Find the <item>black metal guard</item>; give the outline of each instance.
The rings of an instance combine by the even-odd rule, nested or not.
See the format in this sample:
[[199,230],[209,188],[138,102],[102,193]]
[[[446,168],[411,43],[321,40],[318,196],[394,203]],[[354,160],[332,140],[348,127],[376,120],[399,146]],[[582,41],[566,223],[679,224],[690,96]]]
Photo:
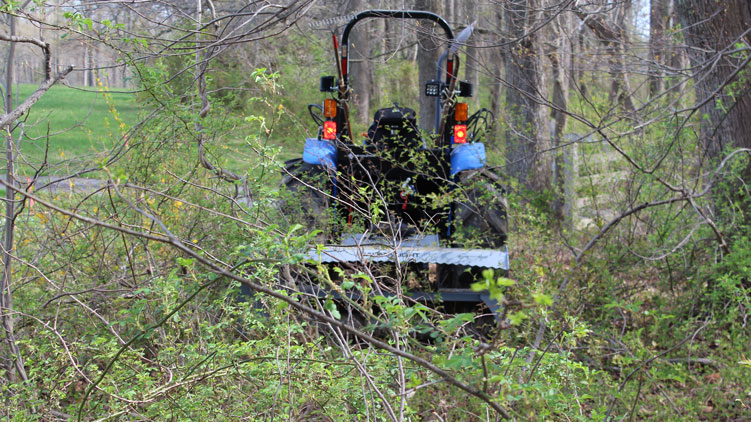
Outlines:
[[437,23],[444,31],[449,42],[454,41],[454,35],[452,30],[448,23],[440,16],[432,12],[408,10],[369,10],[358,13],[346,25],[342,36],[341,45],[342,52],[341,56],[343,79],[345,85],[348,85],[348,62],[347,64],[349,46],[348,43],[349,34],[355,24],[362,20],[370,18],[388,18],[411,19],[423,19],[430,20]]

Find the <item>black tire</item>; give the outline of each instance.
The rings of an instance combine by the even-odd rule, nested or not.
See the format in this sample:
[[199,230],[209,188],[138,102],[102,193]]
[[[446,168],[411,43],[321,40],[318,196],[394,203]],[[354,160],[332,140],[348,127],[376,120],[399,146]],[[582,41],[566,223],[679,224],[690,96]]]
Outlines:
[[497,249],[506,244],[508,227],[506,210],[507,206],[503,188],[496,182],[481,172],[469,171],[460,175],[462,190],[454,210],[455,219],[456,237],[462,240],[464,244],[456,246]]
[[[281,200],[279,204],[280,217],[285,230],[289,230],[294,224],[302,224],[304,232],[309,233],[315,230],[322,230],[312,239],[312,243],[325,243],[330,238],[331,228],[331,200],[327,194],[331,192],[331,186],[328,173],[323,166],[305,163],[301,158],[286,161],[280,184],[280,192]],[[279,281],[280,287],[287,290],[290,294],[310,292],[314,284],[310,273],[303,268],[303,263],[281,267]],[[319,308],[320,302],[310,293],[300,295],[299,300],[314,308]],[[327,326],[311,320],[309,327],[311,331],[306,334],[317,337],[319,328],[323,329]],[[303,321],[308,318],[304,315],[298,315]]]
[[280,210],[283,218],[289,226],[300,223],[306,231],[321,230],[320,234],[315,237],[316,241],[324,242],[331,234],[332,218],[331,199],[329,195],[331,191],[331,184],[329,174],[323,166],[307,164],[300,158],[286,161],[281,185],[282,193],[282,200],[280,204]]
[[[507,216],[506,212],[507,204],[502,186],[481,171],[467,171],[460,174],[459,178],[460,182],[459,194],[454,207],[452,246],[462,248],[498,249],[506,245],[507,235]],[[447,265],[439,267],[438,287],[443,288],[456,288],[467,289],[482,276],[482,268],[454,265]]]

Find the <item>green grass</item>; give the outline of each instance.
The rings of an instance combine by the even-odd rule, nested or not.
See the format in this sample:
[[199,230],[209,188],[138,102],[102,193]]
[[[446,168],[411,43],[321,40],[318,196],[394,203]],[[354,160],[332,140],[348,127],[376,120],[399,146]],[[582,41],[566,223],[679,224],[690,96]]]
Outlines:
[[[22,119],[25,123],[24,132],[25,138],[21,145],[21,151],[27,164],[21,164],[20,170],[22,174],[39,165],[43,161],[47,142],[49,147],[47,160],[51,167],[50,172],[58,174],[65,174],[70,159],[94,159],[96,155],[107,151],[120,140],[129,127],[139,121],[140,107],[134,94],[120,93],[90,92],[93,88],[80,89],[57,85],[47,91]],[[38,87],[31,84],[20,84],[17,90],[19,104]],[[14,134],[18,136],[18,128]]]
[[[92,87],[81,88],[55,85],[20,120],[25,121],[24,138],[21,144],[22,158],[17,166],[20,177],[28,176],[45,160],[45,148],[47,148],[48,175],[64,175],[83,168],[93,166],[114,146],[123,141],[123,134],[149,112],[136,100],[136,94],[91,92]],[[244,137],[255,134],[265,137],[255,123],[245,122],[243,111],[233,111],[228,114],[217,101],[214,114],[225,113],[222,122],[210,136],[215,141],[209,145],[211,159],[216,164],[241,174],[259,160],[257,154],[248,145]],[[276,101],[272,107],[254,109],[252,114],[268,115],[269,124],[275,127],[267,144],[282,147],[279,159],[301,156],[305,135],[292,119],[283,118],[284,123],[270,124],[278,112]],[[17,91],[17,102],[21,102],[38,87],[32,84],[20,84]],[[19,133],[18,129],[13,133],[16,140]]]

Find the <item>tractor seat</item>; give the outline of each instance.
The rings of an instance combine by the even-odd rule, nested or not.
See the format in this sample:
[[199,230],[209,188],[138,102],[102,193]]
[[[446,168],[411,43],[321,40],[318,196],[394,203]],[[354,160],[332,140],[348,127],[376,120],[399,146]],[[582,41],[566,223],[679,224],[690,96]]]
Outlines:
[[402,107],[395,103],[394,106],[380,109],[375,113],[373,122],[368,130],[367,134],[368,144],[373,145],[380,150],[384,149],[388,150],[396,148],[415,148],[426,145],[421,137],[416,120],[416,113],[412,108]]

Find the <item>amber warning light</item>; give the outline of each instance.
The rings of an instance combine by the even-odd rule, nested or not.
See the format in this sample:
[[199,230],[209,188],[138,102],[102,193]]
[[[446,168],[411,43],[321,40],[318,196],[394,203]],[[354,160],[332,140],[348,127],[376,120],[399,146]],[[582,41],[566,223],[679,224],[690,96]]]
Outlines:
[[456,121],[458,122],[462,122],[467,120],[468,112],[468,107],[467,103],[457,103],[455,106],[455,111],[454,116]]
[[325,99],[324,102],[324,116],[327,118],[332,118],[336,117],[337,111],[337,104],[336,100],[332,99]]
[[323,139],[329,140],[333,140],[336,139],[336,134],[337,130],[336,123],[335,121],[325,121],[323,127]]
[[454,143],[457,144],[462,144],[466,143],[467,139],[467,129],[466,125],[455,125],[454,128]]

